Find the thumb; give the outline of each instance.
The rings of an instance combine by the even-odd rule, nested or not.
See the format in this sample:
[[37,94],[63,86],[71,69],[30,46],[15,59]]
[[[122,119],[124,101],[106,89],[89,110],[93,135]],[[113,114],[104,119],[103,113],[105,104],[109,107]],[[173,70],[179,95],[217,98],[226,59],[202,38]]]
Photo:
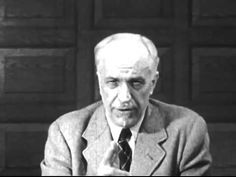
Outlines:
[[103,166],[104,165],[107,165],[112,166],[113,163],[117,155],[118,149],[119,149],[117,143],[113,141],[112,141],[109,148],[107,150],[102,161]]

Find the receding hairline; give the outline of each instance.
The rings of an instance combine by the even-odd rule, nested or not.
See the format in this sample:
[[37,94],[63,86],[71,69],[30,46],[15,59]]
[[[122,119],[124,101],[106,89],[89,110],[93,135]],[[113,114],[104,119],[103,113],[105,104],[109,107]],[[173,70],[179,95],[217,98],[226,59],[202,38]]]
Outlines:
[[99,63],[102,58],[101,57],[99,54],[102,50],[107,49],[105,48],[114,42],[120,40],[134,40],[138,42],[144,46],[147,51],[149,55],[150,59],[152,59],[154,63],[156,68],[158,67],[159,61],[158,52],[156,47],[154,43],[148,38],[144,36],[139,34],[129,33],[117,33],[107,37],[102,40],[95,46],[94,50],[95,58],[95,64],[97,69],[99,64]]

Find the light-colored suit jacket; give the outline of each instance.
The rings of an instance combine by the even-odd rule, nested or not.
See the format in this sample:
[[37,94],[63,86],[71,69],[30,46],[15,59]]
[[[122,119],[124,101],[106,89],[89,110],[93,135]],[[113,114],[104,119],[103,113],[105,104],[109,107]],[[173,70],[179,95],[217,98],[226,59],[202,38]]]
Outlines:
[[[198,114],[186,108],[167,104],[154,100],[150,100],[146,115],[139,132],[130,170],[131,175],[183,175],[208,175],[211,164],[211,156],[209,150],[209,138],[206,123]],[[94,175],[112,139],[109,127],[105,117],[104,108],[100,101],[81,110],[69,113],[61,117],[51,124],[45,148],[45,157],[41,164],[42,175]]]

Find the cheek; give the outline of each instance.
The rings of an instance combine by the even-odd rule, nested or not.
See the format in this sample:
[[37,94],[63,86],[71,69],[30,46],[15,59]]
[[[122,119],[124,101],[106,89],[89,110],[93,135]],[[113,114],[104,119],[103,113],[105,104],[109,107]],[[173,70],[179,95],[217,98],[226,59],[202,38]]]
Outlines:
[[149,96],[150,96],[149,92],[145,91],[146,92],[142,92],[140,95],[140,98],[139,99],[141,104],[147,104],[148,100],[149,100]]
[[133,94],[133,100],[135,101],[139,108],[143,109],[148,104],[149,100],[149,95],[150,95],[148,91],[149,91],[149,89],[147,90],[140,90],[140,91]]
[[144,88],[140,91],[140,95],[144,98],[149,98],[150,94],[152,90],[152,86],[150,83],[148,86]]
[[101,89],[100,87],[100,92],[102,99],[104,103],[104,104],[109,105],[113,102],[116,96],[116,92],[115,90],[107,89],[103,87]]
[[141,90],[137,93],[135,94],[135,98],[136,102],[138,102],[141,107],[144,107],[148,104],[150,96],[151,88],[152,87],[148,87],[146,88]]

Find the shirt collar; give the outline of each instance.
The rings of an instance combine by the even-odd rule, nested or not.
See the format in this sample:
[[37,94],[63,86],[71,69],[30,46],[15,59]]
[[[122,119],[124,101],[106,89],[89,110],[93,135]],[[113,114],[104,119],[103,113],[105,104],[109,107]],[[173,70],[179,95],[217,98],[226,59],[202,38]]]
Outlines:
[[[110,128],[111,133],[114,141],[117,142],[118,142],[119,137],[123,127],[118,126],[112,122],[111,118],[106,114],[106,118],[108,122],[108,124]],[[138,135],[138,132],[144,119],[146,110],[145,110],[141,118],[136,125],[130,128],[131,133],[132,131],[132,136],[136,142],[136,140]]]

